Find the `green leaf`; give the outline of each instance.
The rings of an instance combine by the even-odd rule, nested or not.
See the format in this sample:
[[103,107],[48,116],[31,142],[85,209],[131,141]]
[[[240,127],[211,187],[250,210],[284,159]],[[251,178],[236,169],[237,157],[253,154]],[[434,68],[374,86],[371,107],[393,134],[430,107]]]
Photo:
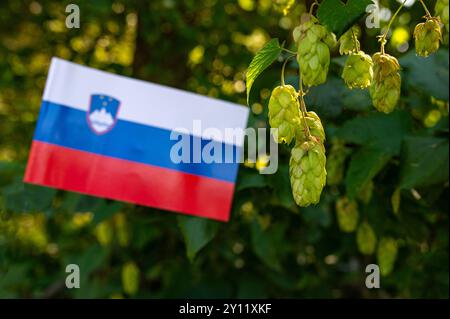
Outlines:
[[320,23],[326,26],[331,31],[335,33],[338,38],[360,19],[366,13],[366,9],[369,5],[373,4],[372,0],[348,0],[345,5],[341,0],[323,0],[318,8],[317,15]]
[[93,223],[97,224],[101,222],[106,219],[111,218],[112,216],[123,208],[123,204],[118,202],[114,202],[110,203],[104,201],[93,210],[94,214]]
[[352,157],[347,172],[345,181],[347,194],[351,199],[355,198],[363,186],[379,173],[381,169],[385,166],[392,156],[393,155],[382,149],[367,147],[361,147]]
[[333,118],[337,116],[341,113],[343,107],[341,98],[345,91],[349,91],[345,86],[344,88],[344,83],[340,77],[334,76],[330,76],[327,82],[322,85],[310,88],[307,96],[306,94],[306,104],[311,106],[309,109],[316,112],[322,117]]
[[328,227],[331,223],[332,219],[330,213],[327,209],[327,205],[318,205],[314,206],[311,206],[304,208],[301,209],[301,215],[305,220],[308,224],[315,225],[319,225],[323,227]]
[[253,274],[246,274],[241,278],[239,278],[239,283],[237,293],[237,298],[240,299],[250,298],[259,299],[268,298],[266,290],[266,284],[262,281],[260,279],[257,275]]
[[283,49],[280,47],[278,39],[272,39],[257,53],[251,62],[249,67],[247,71],[246,79],[247,95],[247,105],[249,102],[249,98],[251,89],[254,82],[259,75],[277,59]]
[[409,189],[415,187],[421,187],[433,185],[448,181],[449,175],[449,142],[447,138],[424,137],[406,137],[403,142],[401,158],[400,187],[404,189]]
[[321,118],[334,118],[340,115],[343,109],[359,111],[364,111],[373,109],[372,102],[368,90],[349,90],[342,79],[342,78],[333,74],[330,74],[326,83],[322,85],[309,88],[309,92],[305,98],[310,110],[314,111],[319,114]]
[[376,111],[367,116],[363,116],[355,118],[344,123],[342,127],[338,129],[337,136],[348,142],[382,150],[386,153],[394,155],[400,154],[401,144],[402,140],[408,133],[411,129],[412,124],[410,115],[406,112],[401,111],[397,111],[387,115]]
[[17,212],[42,212],[51,208],[53,199],[56,193],[55,189],[23,183],[19,176],[16,181],[3,189],[3,193],[4,199],[3,204],[5,209]]
[[14,176],[20,175],[23,172],[24,168],[22,164],[22,163],[4,161],[0,161],[0,185],[5,185],[9,183],[13,180]]
[[277,204],[287,209],[296,211],[297,207],[293,198],[291,188],[289,170],[289,166],[285,163],[280,164],[276,173],[268,176],[270,184],[273,188],[273,192],[277,200]]
[[261,188],[267,186],[267,183],[263,175],[259,174],[259,172],[255,170],[251,170],[251,171],[245,169],[241,169],[239,175],[239,176],[236,187],[236,191],[245,190],[243,189],[252,188]]
[[93,279],[95,282],[95,278],[93,278],[93,272],[99,269],[104,266],[107,261],[108,255],[108,251],[104,249],[100,246],[97,243],[88,247],[78,254],[68,255],[64,257],[63,265],[74,264],[79,265],[80,273],[80,288],[73,291],[75,298],[82,298],[85,296],[89,296],[93,288]]
[[268,230],[264,231],[261,227],[259,223],[255,220],[251,227],[251,231],[252,247],[255,254],[270,268],[276,271],[281,271],[280,254],[280,249],[283,245],[283,236],[286,228],[284,224],[276,224],[271,226]]
[[186,247],[186,252],[189,260],[193,261],[196,255],[208,242],[212,240],[217,232],[219,224],[218,222],[213,221],[203,218],[194,217],[186,216],[178,216],[177,218],[179,226],[185,241]]
[[417,56],[414,50],[411,50],[401,58],[399,60],[403,70],[403,76],[406,90],[419,90],[426,93],[427,96],[430,95],[442,100],[448,100],[449,96],[449,51],[445,49],[441,49],[436,53],[424,58]]

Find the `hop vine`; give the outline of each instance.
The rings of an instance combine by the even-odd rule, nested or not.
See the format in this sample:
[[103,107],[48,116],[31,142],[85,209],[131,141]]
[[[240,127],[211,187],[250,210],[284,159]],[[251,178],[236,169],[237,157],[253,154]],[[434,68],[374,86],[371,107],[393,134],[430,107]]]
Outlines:
[[[274,138],[277,142],[292,146],[289,168],[292,194],[297,205],[304,207],[319,203],[322,192],[327,180],[327,169],[331,172],[328,181],[330,185],[339,183],[342,178],[345,153],[339,154],[339,151],[345,150],[345,146],[332,148],[332,163],[328,164],[324,144],[326,138],[321,119],[317,114],[308,110],[305,101],[309,88],[323,84],[327,81],[332,53],[339,44],[339,53],[346,58],[341,77],[349,89],[365,89],[369,91],[374,108],[379,112],[390,113],[396,109],[401,95],[401,67],[397,58],[387,53],[385,48],[391,27],[400,12],[404,7],[406,0],[400,5],[392,16],[382,34],[378,36],[380,50],[371,56],[362,50],[360,40],[361,30],[358,25],[350,26],[337,41],[336,35],[320,22],[314,12],[322,4],[318,1],[314,1],[308,13],[302,15],[299,25],[293,29],[293,36],[295,51],[289,50],[272,41],[261,50],[265,54],[257,55],[250,66],[252,76],[247,78],[247,94],[256,77],[284,51],[290,55],[284,61],[281,76],[281,85],[273,89],[269,103],[269,125],[275,129]],[[416,52],[419,57],[427,57],[438,50],[442,41],[443,22],[448,32],[448,0],[437,0],[433,17],[423,0],[418,0],[425,12],[424,21],[416,25],[414,32]],[[358,217],[356,204],[345,198],[338,202],[337,208],[339,224],[344,231],[348,232],[356,230]],[[299,82],[298,91],[291,85],[285,85],[284,74],[287,63],[293,56],[298,61],[298,75]],[[287,10],[292,7],[294,1],[280,1],[276,3]],[[365,254],[374,249],[365,246],[362,250]],[[368,230],[371,226],[364,225],[360,231]]]

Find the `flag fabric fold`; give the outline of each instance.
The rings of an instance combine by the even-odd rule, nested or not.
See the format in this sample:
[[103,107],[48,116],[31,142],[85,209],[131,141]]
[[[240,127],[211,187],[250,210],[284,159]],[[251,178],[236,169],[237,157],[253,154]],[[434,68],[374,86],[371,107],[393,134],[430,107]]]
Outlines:
[[[248,108],[238,105],[163,86],[108,73],[72,63],[58,58],[53,58],[50,68],[24,179],[25,182],[111,199],[224,221],[228,222],[238,168],[238,160],[243,148],[243,135],[227,134],[227,130],[243,130],[247,125]],[[183,159],[180,163],[178,148],[181,140],[189,147],[183,149]],[[206,149],[214,151],[213,161],[202,157]]]

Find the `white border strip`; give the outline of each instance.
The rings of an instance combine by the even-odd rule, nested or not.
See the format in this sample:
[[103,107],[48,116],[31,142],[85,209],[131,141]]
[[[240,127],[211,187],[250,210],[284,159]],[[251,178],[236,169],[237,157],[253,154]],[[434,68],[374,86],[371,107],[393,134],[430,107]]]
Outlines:
[[[46,101],[64,105],[85,111],[89,108],[90,94],[103,94],[111,96],[121,101],[121,106],[118,117],[122,119],[137,123],[176,131],[181,129],[188,130],[190,134],[205,138],[212,138],[203,134],[204,129],[213,128],[221,132],[222,137],[218,136],[212,137],[215,141],[242,146],[243,138],[236,141],[234,137],[225,135],[225,128],[238,129],[246,129],[249,109],[243,106],[160,85],[113,74],[83,66],[54,57],[51,64],[43,97]],[[194,121],[201,121],[202,133],[194,129]]]

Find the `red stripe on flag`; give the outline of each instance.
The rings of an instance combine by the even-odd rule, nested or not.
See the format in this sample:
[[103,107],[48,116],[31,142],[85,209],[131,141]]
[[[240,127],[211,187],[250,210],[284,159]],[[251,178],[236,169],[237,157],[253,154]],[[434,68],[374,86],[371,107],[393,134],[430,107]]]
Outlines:
[[91,195],[174,211],[182,213],[224,221],[228,221],[234,189],[234,184],[232,183],[144,164],[108,157],[37,141],[33,141],[24,180],[29,183],[52,187]]

